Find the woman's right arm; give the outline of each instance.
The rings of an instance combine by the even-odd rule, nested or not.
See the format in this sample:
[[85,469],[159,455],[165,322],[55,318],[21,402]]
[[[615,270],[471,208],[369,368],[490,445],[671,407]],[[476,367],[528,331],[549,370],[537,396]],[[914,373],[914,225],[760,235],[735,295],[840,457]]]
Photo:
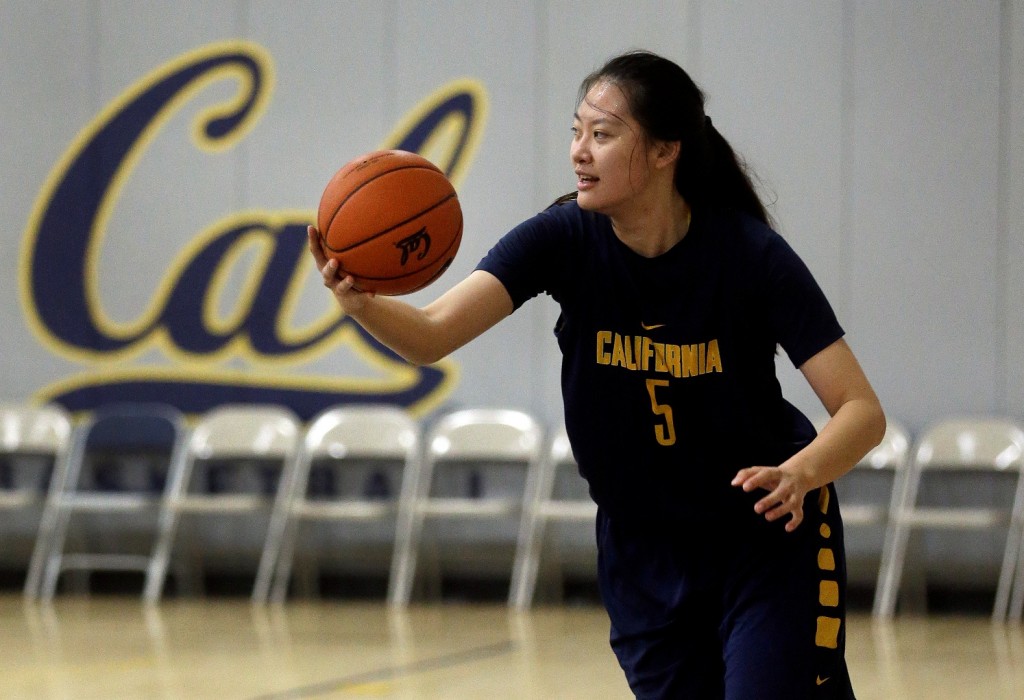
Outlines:
[[327,257],[322,248],[319,232],[311,225],[308,230],[309,247],[326,286],[333,292],[343,310],[374,337],[413,364],[422,365],[437,361],[470,341],[513,312],[513,302],[503,284],[489,272],[477,270],[427,306],[418,308],[392,297],[381,297],[355,290],[351,276],[341,276],[336,260]]

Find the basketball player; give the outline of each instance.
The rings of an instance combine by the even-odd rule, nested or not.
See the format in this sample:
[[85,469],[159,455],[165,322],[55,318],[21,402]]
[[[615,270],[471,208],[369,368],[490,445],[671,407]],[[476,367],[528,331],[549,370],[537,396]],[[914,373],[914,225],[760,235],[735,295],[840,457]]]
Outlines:
[[[570,153],[578,190],[505,234],[468,277],[424,308],[355,291],[352,279],[325,257],[315,228],[308,237],[316,264],[345,312],[412,363],[432,363],[476,337],[540,292],[550,294],[562,307],[555,331],[563,356],[562,381],[566,424],[576,460],[598,506],[599,587],[611,621],[611,645],[637,698],[749,699],[853,698],[845,661],[845,569],[842,525],[833,483],[881,440],[886,425],[882,409],[823,293],[794,251],[769,225],[765,210],[730,146],[704,113],[704,95],[680,66],[649,52],[632,52],[616,57],[583,81],[573,123]],[[832,417],[820,434],[782,395],[774,370],[779,345],[805,377]]]

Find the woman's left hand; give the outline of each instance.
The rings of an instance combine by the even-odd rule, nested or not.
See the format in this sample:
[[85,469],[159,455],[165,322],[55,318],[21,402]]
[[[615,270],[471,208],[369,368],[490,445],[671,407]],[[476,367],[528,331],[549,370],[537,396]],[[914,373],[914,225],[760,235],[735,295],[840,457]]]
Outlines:
[[741,487],[745,492],[761,489],[770,492],[755,504],[754,509],[756,513],[763,514],[768,521],[774,521],[788,514],[792,517],[785,525],[786,532],[793,532],[803,520],[803,503],[805,495],[813,488],[793,470],[783,466],[778,467],[756,466],[743,469],[738,472],[731,482],[733,486]]

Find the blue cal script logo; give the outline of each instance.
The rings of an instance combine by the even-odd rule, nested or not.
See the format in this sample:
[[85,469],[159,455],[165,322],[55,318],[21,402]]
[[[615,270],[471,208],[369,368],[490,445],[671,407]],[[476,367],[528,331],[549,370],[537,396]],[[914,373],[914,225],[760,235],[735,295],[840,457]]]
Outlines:
[[[313,211],[244,211],[225,217],[200,234],[170,264],[146,311],[130,323],[114,321],[104,312],[98,291],[99,251],[118,196],[149,143],[174,114],[212,84],[234,80],[239,87],[232,100],[201,111],[195,122],[193,137],[201,150],[226,151],[248,133],[266,108],[273,82],[272,60],[260,47],[242,40],[210,45],[182,56],[145,77],[119,97],[80,133],[51,175],[40,194],[25,233],[20,267],[22,300],[34,332],[49,350],[90,366],[87,371],[42,388],[36,399],[57,402],[76,412],[119,401],[164,401],[194,415],[226,402],[275,402],[289,406],[305,419],[333,404],[386,402],[421,411],[440,402],[454,387],[457,368],[447,361],[424,369],[409,366],[330,304],[316,321],[294,328],[294,311],[300,291],[316,276],[305,248],[305,226],[316,218]],[[456,183],[473,155],[485,119],[486,103],[483,88],[473,80],[457,80],[426,97],[381,146],[417,152],[430,148],[434,162]],[[300,364],[344,343],[368,364],[376,378],[319,376],[280,372],[281,364]],[[229,288],[225,281],[241,259],[252,261],[227,319],[215,312],[216,302]],[[145,354],[147,365],[124,362]],[[151,364],[155,354],[170,362]],[[409,241],[409,253],[421,242]]]

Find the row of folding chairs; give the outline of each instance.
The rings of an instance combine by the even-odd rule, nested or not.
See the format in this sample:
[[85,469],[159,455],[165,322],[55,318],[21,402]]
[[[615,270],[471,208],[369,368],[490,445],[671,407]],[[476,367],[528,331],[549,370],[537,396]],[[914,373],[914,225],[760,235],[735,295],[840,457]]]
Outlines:
[[[58,407],[0,406],[0,452],[50,454],[56,458],[25,583],[26,597],[52,599],[63,571],[133,568],[145,572],[144,599],[154,603],[162,596],[181,519],[204,516],[261,516],[266,524],[252,595],[256,602],[285,600],[302,525],[313,522],[381,523],[388,529],[391,551],[388,602],[399,607],[410,603],[426,521],[447,521],[466,531],[483,531],[496,522],[516,532],[508,603],[522,609],[533,602],[549,522],[592,523],[597,509],[580,488],[556,489],[556,478],[578,478],[563,426],[550,431],[526,412],[501,409],[466,409],[452,412],[426,427],[394,406],[338,406],[302,424],[290,410],[277,406],[231,405],[212,410],[189,426],[178,412],[166,406],[116,406],[100,410],[72,430],[71,419]],[[924,530],[1001,530],[1006,536],[992,619],[1021,619],[1024,603],[1024,431],[1015,421],[996,417],[947,418],[925,428],[916,441],[902,425],[890,420],[884,440],[863,459],[855,471],[886,474],[892,482],[887,500],[859,501],[843,497],[844,481],[839,482],[844,520],[848,528],[874,524],[885,528],[872,612],[881,618],[895,615],[912,532]],[[137,513],[145,511],[157,513],[156,542],[145,556],[65,551],[71,516],[76,513]],[[380,459],[399,465],[398,494],[365,493],[337,497],[310,481],[316,464],[363,464]],[[978,497],[959,503],[927,501],[927,481],[965,473],[976,476],[986,471],[1010,481],[1002,502],[978,505]],[[137,461],[166,459],[167,467],[162,474],[150,464],[138,489],[112,488],[102,471],[83,472],[88,456],[114,449],[129,449]],[[218,460],[255,466],[256,477],[240,489],[210,476]],[[5,488],[0,478],[0,510],[25,508],[38,498],[38,489]],[[474,482],[481,464],[512,476]],[[196,465],[209,467],[205,485],[195,478]],[[451,488],[452,478],[471,485],[468,489]]]
[[[837,484],[845,526],[882,526],[884,531],[872,611],[876,618],[889,619],[894,616],[901,598],[901,586],[908,563],[908,550],[912,536],[932,532],[964,532],[993,531],[1005,537],[992,612],[993,621],[1019,620],[1024,609],[1024,427],[1015,420],[998,416],[947,417],[925,427],[916,440],[901,423],[890,420],[883,441],[857,465],[862,470],[887,474],[890,481],[889,502],[849,502],[844,499],[844,479]],[[920,551],[913,563],[924,569],[928,565]],[[823,417],[815,421],[819,431],[828,418]],[[994,487],[986,489],[980,485],[994,482]]]
[[[35,488],[0,488],[0,509],[13,510],[41,504],[42,514],[25,583],[26,598],[52,600],[65,571],[144,571],[144,599],[152,604],[161,598],[176,548],[195,546],[196,537],[176,537],[182,521],[203,516],[244,517],[267,524],[251,597],[257,602],[285,600],[301,526],[310,522],[384,522],[394,533],[388,588],[388,603],[400,607],[410,603],[425,521],[474,522],[470,530],[483,528],[485,521],[502,520],[518,532],[508,601],[519,608],[531,605],[546,522],[551,519],[592,520],[597,508],[588,501],[550,503],[556,467],[571,466],[571,453],[562,428],[549,437],[540,421],[525,412],[505,409],[464,409],[444,415],[427,430],[408,413],[393,406],[338,406],[304,424],[289,410],[280,406],[234,405],[221,406],[187,424],[183,415],[166,405],[130,405],[105,407],[73,427],[71,419],[60,407],[0,406],[1,452],[52,456],[54,467],[44,499]],[[156,514],[155,540],[148,554],[69,551],[72,517],[78,514],[137,515]],[[362,464],[378,460],[400,465],[398,497],[371,492],[333,498],[329,489],[312,488],[311,475],[317,463]],[[226,464],[254,467],[243,489],[223,478],[211,478],[211,470]],[[125,457],[136,474],[133,485],[104,472],[104,457]],[[472,474],[481,467],[511,473],[497,488],[473,480]],[[477,485],[467,490],[443,488],[443,481],[461,468],[462,480]],[[207,479],[195,478],[205,466]]]

